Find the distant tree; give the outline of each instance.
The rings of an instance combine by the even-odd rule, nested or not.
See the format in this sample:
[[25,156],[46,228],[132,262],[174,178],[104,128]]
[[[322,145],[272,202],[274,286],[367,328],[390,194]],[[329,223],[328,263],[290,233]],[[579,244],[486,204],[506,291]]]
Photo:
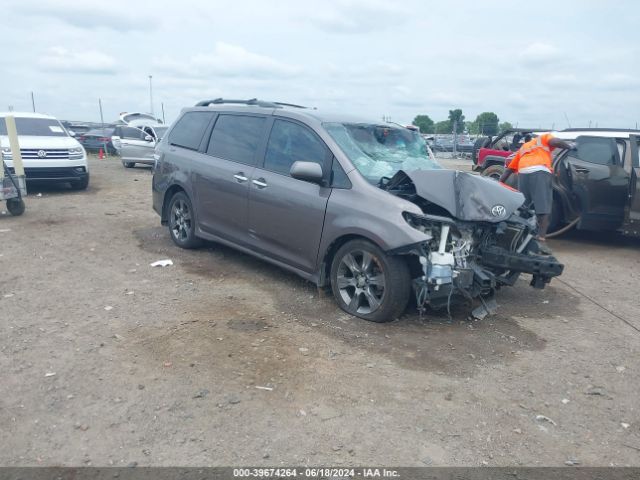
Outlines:
[[513,126],[510,122],[506,122],[506,121],[499,124],[499,130],[502,131],[504,131],[513,128]]
[[478,128],[476,122],[466,121],[465,124],[466,129],[469,134],[474,135],[476,135],[480,132],[478,132]]
[[435,123],[434,128],[434,133],[439,134],[448,134],[452,133],[452,125],[450,121],[448,120],[443,120],[445,121],[440,121]]
[[499,119],[497,115],[493,112],[483,112],[477,116],[474,122],[476,124],[478,131],[481,135],[490,136],[496,135],[498,131]]
[[421,133],[425,134],[430,133],[434,133],[434,121],[427,115],[417,115],[413,120],[412,124],[418,127]]
[[464,129],[465,124],[464,122],[465,118],[463,114],[461,109],[449,110],[449,120],[451,127],[451,132],[453,132],[453,126],[456,125],[456,133],[461,133]]

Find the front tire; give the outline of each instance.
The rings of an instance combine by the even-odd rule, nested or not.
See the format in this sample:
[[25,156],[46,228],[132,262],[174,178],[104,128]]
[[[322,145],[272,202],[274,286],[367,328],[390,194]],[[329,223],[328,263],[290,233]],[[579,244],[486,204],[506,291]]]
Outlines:
[[85,190],[88,188],[89,182],[89,175],[87,174],[86,176],[79,180],[71,182],[71,186],[73,190]]
[[366,320],[380,323],[392,321],[401,315],[406,309],[411,290],[411,280],[408,266],[402,257],[394,256],[388,256],[379,248],[371,242],[364,240],[352,240],[340,247],[334,256],[331,267],[331,285],[333,294],[340,308],[350,314]]
[[482,176],[486,176],[495,180],[499,180],[501,176],[504,172],[505,171],[505,167],[501,165],[491,165],[482,171]]
[[193,249],[202,246],[202,240],[195,235],[195,217],[191,202],[187,195],[183,192],[178,192],[171,198],[168,209],[168,224],[171,237],[174,243],[178,246],[185,249]]
[[123,162],[123,166],[126,168],[133,168],[135,164],[134,162]]

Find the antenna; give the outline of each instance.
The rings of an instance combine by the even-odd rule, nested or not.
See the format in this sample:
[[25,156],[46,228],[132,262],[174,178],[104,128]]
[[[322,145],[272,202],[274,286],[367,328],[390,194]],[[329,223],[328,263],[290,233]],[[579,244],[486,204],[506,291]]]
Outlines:
[[571,128],[571,125],[568,117],[566,113],[567,112],[563,112],[565,118],[567,122],[569,128]]

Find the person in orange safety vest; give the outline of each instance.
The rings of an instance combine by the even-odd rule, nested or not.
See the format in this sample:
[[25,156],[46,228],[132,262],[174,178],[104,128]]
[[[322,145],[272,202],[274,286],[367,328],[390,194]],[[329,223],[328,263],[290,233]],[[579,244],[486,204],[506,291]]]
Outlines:
[[552,178],[553,180],[552,153],[555,148],[574,149],[575,145],[554,137],[551,133],[546,133],[525,142],[508,163],[500,181],[505,182],[513,172],[518,172],[518,190],[525,195],[525,203],[534,209],[538,224],[538,240],[541,253],[550,255],[551,251],[546,245],[546,234],[548,229],[553,200]]

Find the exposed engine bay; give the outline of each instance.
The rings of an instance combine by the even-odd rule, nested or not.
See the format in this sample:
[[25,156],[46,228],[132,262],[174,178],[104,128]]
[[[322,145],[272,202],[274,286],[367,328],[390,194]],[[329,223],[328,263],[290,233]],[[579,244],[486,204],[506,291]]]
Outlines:
[[523,205],[525,196],[494,181],[467,173],[447,170],[431,171],[400,171],[391,178],[383,179],[379,186],[390,193],[417,204],[423,212],[422,216],[406,212],[405,219],[410,225],[425,234],[426,240],[418,244],[407,246],[390,253],[414,255],[419,259],[413,271],[413,285],[419,309],[449,307],[453,302],[491,299],[496,290],[503,286],[513,285],[522,273],[532,275],[531,286],[542,289],[554,277],[562,274],[563,266],[552,256],[540,256],[536,237],[536,216]]

